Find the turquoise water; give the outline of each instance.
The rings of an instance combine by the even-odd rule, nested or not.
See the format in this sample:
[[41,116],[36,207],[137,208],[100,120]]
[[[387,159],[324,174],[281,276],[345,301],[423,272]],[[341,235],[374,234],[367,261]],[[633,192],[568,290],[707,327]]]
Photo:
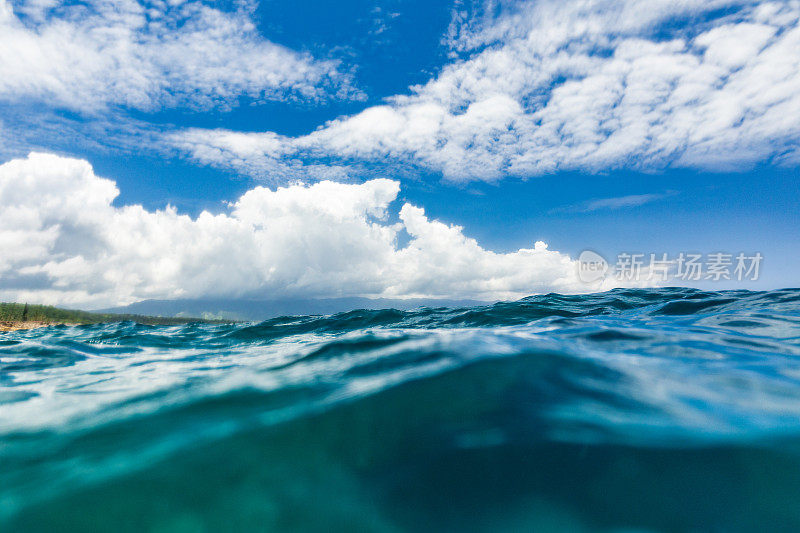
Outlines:
[[0,530],[5,531],[662,531],[756,531],[800,529],[800,290],[703,292],[689,289],[623,290],[584,296],[545,295],[486,307],[411,311],[358,311],[326,317],[284,317],[256,324],[149,327],[131,323],[51,328],[0,334]]

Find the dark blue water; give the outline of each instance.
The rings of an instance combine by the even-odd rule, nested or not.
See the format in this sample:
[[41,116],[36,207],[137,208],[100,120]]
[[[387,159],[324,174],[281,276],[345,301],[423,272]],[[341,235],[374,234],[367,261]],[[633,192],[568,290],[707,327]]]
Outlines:
[[583,296],[544,295],[485,308],[359,311],[331,316],[280,318],[257,324],[151,327],[130,323],[52,328],[0,334],[0,531],[379,531],[800,531],[800,290],[715,292],[664,290],[622,290]]

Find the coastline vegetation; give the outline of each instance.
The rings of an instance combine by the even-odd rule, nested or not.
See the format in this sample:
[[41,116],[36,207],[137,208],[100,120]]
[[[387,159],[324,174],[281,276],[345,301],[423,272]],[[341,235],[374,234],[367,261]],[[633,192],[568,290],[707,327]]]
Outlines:
[[127,321],[131,321],[147,325],[177,325],[195,322],[212,323],[230,323],[230,320],[211,320],[189,317],[165,317],[130,314],[96,313],[86,311],[66,309],[51,306],[14,303],[0,303],[0,331],[12,329],[25,329],[59,324],[76,325]]

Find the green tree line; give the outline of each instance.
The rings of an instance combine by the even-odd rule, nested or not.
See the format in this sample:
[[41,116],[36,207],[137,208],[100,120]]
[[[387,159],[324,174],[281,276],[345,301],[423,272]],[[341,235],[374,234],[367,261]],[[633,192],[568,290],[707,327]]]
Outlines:
[[65,309],[43,305],[32,305],[16,303],[0,303],[0,321],[7,322],[15,322],[32,321],[54,323],[88,324],[127,321],[150,325],[177,325],[195,322],[214,323],[228,323],[232,321],[220,320],[206,320],[198,318],[180,317],[163,317],[129,314],[94,313],[85,311]]

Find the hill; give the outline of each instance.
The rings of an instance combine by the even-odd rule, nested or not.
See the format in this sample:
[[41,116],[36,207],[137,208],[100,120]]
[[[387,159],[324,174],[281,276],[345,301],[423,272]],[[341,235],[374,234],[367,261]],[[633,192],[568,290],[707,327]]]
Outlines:
[[281,316],[312,315],[324,315],[361,309],[375,310],[392,308],[402,310],[408,310],[423,307],[468,307],[490,303],[472,300],[418,299],[400,299],[348,297],[347,298],[270,300],[266,299],[193,299],[171,300],[146,300],[122,307],[108,309],[101,311],[108,313],[128,313],[174,317],[195,316],[211,319],[227,319],[241,321],[259,321]]

